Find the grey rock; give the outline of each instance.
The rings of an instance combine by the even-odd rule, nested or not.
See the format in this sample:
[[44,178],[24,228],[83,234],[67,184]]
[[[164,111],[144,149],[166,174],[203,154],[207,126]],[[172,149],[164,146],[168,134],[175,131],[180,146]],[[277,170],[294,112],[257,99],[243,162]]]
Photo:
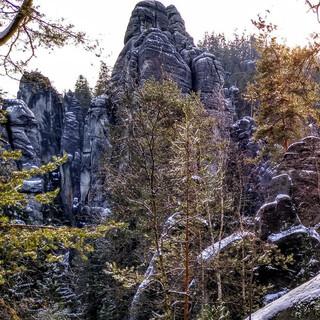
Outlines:
[[281,194],[290,196],[291,195],[292,181],[291,177],[289,175],[284,173],[276,176],[272,178],[270,185],[270,196],[271,198],[275,198],[277,195]]
[[25,181],[24,181],[23,185],[21,189],[21,192],[26,193],[42,193],[44,190],[44,182],[42,178],[38,178],[36,177],[34,178],[29,179]]
[[288,149],[279,165],[278,172],[279,174],[283,173],[289,175],[292,181],[292,189],[291,195],[298,212],[298,214],[303,224],[307,226],[314,226],[320,222],[319,183],[319,174],[320,152],[320,137],[309,136],[289,146]]
[[23,100],[31,111],[32,111],[37,121],[39,151],[37,150],[38,155],[41,161],[46,163],[50,161],[52,157],[60,154],[61,148],[61,143],[63,120],[63,111],[61,97],[53,87],[48,79],[37,72],[33,72],[29,73],[25,73],[21,79],[18,94],[18,98]]
[[108,106],[108,97],[104,95],[98,97],[93,100],[85,120],[84,133],[84,137],[82,153],[81,173],[80,182],[80,186],[81,196],[80,194],[81,203],[90,207],[101,207],[101,214],[104,215],[105,210],[108,206],[108,202],[104,195],[103,188],[105,177],[103,171],[104,165],[111,153],[111,148],[109,128],[109,120],[107,112]]
[[176,8],[172,5],[167,8],[157,1],[142,1],[137,4],[132,13],[127,29],[124,41],[125,45],[118,58],[113,70],[112,81],[118,91],[142,85],[147,80],[153,78],[157,80],[169,78],[175,81],[179,86],[183,92],[187,93],[193,90],[201,93],[202,99],[208,109],[218,109],[224,104],[221,98],[217,93],[221,90],[224,80],[224,72],[219,62],[215,59],[213,55],[204,52],[195,46],[192,39],[186,30],[184,21]]
[[74,210],[73,206],[74,198],[80,198],[80,186],[81,164],[81,157],[83,138],[84,120],[84,116],[87,111],[82,108],[72,92],[68,92],[64,97],[63,101],[64,115],[63,131],[61,141],[61,152],[68,154],[68,162],[63,165],[60,170],[61,176],[61,199],[66,216],[72,221],[74,221]]
[[298,225],[301,223],[296,211],[293,205],[292,200],[289,195],[278,195],[274,201],[265,203],[258,211],[256,217],[256,226],[261,238],[265,241],[269,235],[283,231],[293,226]]
[[40,157],[39,159],[40,151],[39,142],[38,127],[38,123],[34,114],[28,107],[24,101],[16,99],[9,100],[4,100],[4,108],[8,114],[8,118],[7,135],[12,149],[21,150],[22,154],[21,163],[27,163],[31,166],[34,165],[38,166],[40,162]]
[[223,69],[220,63],[218,62],[213,54],[204,52],[198,56],[193,59],[192,64],[192,69],[194,76],[194,81],[193,88],[196,92],[200,92],[204,94],[209,94],[216,90],[220,89],[224,82]]
[[157,1],[150,0],[148,1],[142,1],[137,4],[134,9],[131,16],[125,35],[124,42],[125,44],[132,38],[139,35],[146,30],[150,28],[157,28],[163,31],[169,30],[168,29],[169,22],[165,6],[161,3]]
[[[317,306],[319,305],[320,297],[320,274],[319,274],[307,282],[301,285],[290,291],[276,300],[260,309],[244,320],[286,320],[284,319],[296,320],[301,319],[300,314],[304,317],[306,316],[306,312],[308,312],[308,318],[303,318],[305,319],[314,320],[318,319],[317,310]],[[303,308],[305,308],[305,312],[303,312]]]

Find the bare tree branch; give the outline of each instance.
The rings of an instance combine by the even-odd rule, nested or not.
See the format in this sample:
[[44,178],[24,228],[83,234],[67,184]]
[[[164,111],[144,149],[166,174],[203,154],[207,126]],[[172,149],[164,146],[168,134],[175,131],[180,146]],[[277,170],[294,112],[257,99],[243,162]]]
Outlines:
[[320,1],[316,1],[314,4],[311,0],[305,0],[306,4],[309,6],[310,10],[314,12],[315,13],[316,13],[319,24],[320,22]]
[[4,30],[0,32],[0,46],[1,46],[7,43],[17,31],[24,21],[28,16],[30,13],[32,7],[33,1],[34,0],[24,0],[24,1],[19,10],[12,21],[11,22]]

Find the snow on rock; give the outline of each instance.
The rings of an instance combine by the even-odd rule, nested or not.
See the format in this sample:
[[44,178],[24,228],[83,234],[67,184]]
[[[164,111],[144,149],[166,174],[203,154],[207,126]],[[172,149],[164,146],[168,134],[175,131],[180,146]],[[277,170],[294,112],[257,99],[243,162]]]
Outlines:
[[285,290],[282,290],[278,292],[271,293],[264,296],[263,301],[263,302],[265,305],[270,303],[275,300],[279,298],[288,292],[288,289],[283,289]]
[[22,186],[21,191],[25,193],[39,193],[43,192],[44,188],[44,183],[43,179],[35,177],[24,181]]
[[226,248],[232,244],[243,239],[244,238],[254,234],[253,233],[245,231],[243,232],[238,232],[231,235],[217,242],[203,250],[201,254],[198,257],[198,261],[210,262],[220,251]]
[[268,238],[269,241],[273,242],[277,242],[286,237],[294,234],[301,233],[307,234],[308,236],[313,238],[317,240],[320,244],[320,235],[312,228],[308,228],[300,224],[301,225],[294,226],[284,231],[277,233],[271,234]]
[[[257,213],[255,220],[256,228],[259,232],[261,239],[266,240],[272,234],[277,234],[289,229],[294,226],[301,225],[301,222],[297,214],[295,207],[292,202],[291,198],[286,192],[282,192],[278,193],[281,189],[285,190],[289,190],[289,187],[283,187],[283,185],[286,185],[287,177],[285,180],[281,179],[278,179],[279,184],[274,190],[276,194],[274,200],[275,201],[268,202],[261,206]],[[282,182],[279,180],[283,180]]]
[[266,320],[273,319],[282,312],[290,309],[302,303],[307,303],[315,300],[320,298],[320,274],[319,274],[309,281],[290,291],[276,300],[255,312],[255,313],[248,317],[244,320]]

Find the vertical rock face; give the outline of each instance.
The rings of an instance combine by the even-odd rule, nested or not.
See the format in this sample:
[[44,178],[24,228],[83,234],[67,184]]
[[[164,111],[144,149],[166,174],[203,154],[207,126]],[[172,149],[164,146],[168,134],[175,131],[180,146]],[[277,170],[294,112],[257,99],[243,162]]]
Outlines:
[[72,220],[74,220],[73,214],[74,208],[73,209],[74,204],[80,197],[80,181],[82,142],[81,140],[83,128],[83,124],[82,109],[79,103],[75,98],[72,92],[68,92],[65,96],[63,102],[64,111],[63,132],[61,140],[61,151],[68,154],[68,162],[63,165],[60,171],[61,173],[61,198],[63,205],[65,214]]
[[81,176],[80,180],[81,196],[81,202],[84,206],[84,212],[91,208],[91,213],[98,215],[98,219],[107,214],[108,203],[104,196],[103,187],[104,181],[103,168],[105,163],[104,159],[108,159],[110,155],[111,151],[109,128],[108,108],[109,104],[107,95],[103,95],[93,99],[89,110],[85,120],[84,131],[84,136],[82,153]]
[[51,85],[49,79],[37,72],[25,73],[21,80],[18,95],[19,100],[6,101],[6,107],[9,111],[8,138],[12,147],[23,151],[22,165],[26,167],[48,162],[52,157],[67,153],[69,160],[62,166],[61,170],[43,180],[25,185],[29,192],[48,190],[61,186],[61,203],[64,214],[75,223],[75,215],[80,212],[85,213],[96,212],[100,215],[106,213],[107,200],[102,197],[103,173],[103,158],[108,156],[111,152],[109,128],[111,109],[117,106],[117,101],[122,91],[135,88],[151,78],[159,79],[170,78],[176,82],[185,94],[193,90],[199,92],[206,107],[212,110],[226,111],[221,91],[224,80],[223,70],[214,56],[203,51],[195,46],[193,40],[187,32],[182,17],[173,5],[166,7],[158,1],[140,1],[134,9],[127,28],[124,40],[125,45],[114,67],[112,82],[117,91],[111,108],[109,98],[105,96],[95,98],[89,108],[82,108],[71,92],[67,93],[63,99]]
[[21,80],[18,95],[18,99],[23,100],[34,115],[37,120],[39,146],[38,155],[42,162],[48,162],[55,155],[59,155],[61,151],[61,142],[63,122],[63,111],[61,97],[51,85],[50,80],[37,72],[30,73],[25,73]]
[[292,198],[297,210],[302,223],[307,226],[314,226],[320,222],[320,195],[319,191],[320,179],[320,138],[318,137],[310,136],[289,146],[279,167],[279,172],[288,174],[290,176],[292,183]]
[[193,90],[201,93],[203,101],[208,109],[222,107],[216,103],[217,95],[223,84],[224,80],[223,70],[220,64],[213,55],[204,52],[195,46],[191,37],[186,31],[184,22],[176,8],[173,5],[166,7],[157,1],[142,1],[137,4],[132,13],[127,29],[124,40],[125,45],[119,56],[114,68],[112,79],[114,84],[119,88],[126,88],[143,84],[144,81],[151,78],[159,79],[166,78],[171,78],[179,85],[183,92],[189,92]]
[[268,188],[267,201],[259,210],[257,214],[257,225],[263,239],[267,238],[271,233],[277,233],[286,230],[291,227],[301,224],[307,227],[315,227],[320,221],[320,217],[319,170],[320,142],[320,137],[309,136],[300,141],[290,145],[271,180]]
[[4,108],[8,114],[7,133],[6,135],[11,146],[15,150],[21,150],[22,154],[21,163],[23,167],[29,168],[33,166],[38,166],[40,163],[40,150],[38,130],[38,123],[34,114],[28,107],[23,100],[6,100],[4,104]]
[[[58,218],[67,219],[72,223],[77,223],[79,211],[83,211],[88,215],[96,213],[100,215],[107,213],[106,206],[107,202],[102,196],[101,190],[103,182],[101,171],[104,157],[108,155],[110,148],[109,138],[108,96],[96,97],[88,108],[82,108],[72,92],[68,92],[63,99],[52,87],[49,80],[38,73],[27,73],[22,77],[18,94],[19,99],[5,100],[4,107],[8,114],[8,123],[1,127],[1,134],[8,142],[9,148],[22,150],[22,157],[19,161],[20,166],[27,169],[50,161],[53,157],[68,153],[68,161],[61,167],[59,172],[55,172],[45,177],[35,177],[25,182],[21,192],[32,194],[50,190],[60,186],[60,202],[64,217]],[[29,216],[36,217],[32,221],[38,223],[43,223],[43,217],[41,213],[41,205],[37,205],[34,201],[30,201],[26,209]]]

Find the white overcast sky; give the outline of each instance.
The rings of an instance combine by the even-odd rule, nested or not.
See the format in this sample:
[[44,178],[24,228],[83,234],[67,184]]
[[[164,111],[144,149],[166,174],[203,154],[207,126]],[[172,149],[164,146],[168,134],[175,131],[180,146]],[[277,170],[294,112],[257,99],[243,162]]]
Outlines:
[[[161,0],[164,5],[174,4],[177,8],[185,21],[187,30],[194,39],[196,44],[203,37],[205,32],[223,32],[229,37],[236,31],[241,32],[245,29],[249,32],[255,31],[250,20],[256,18],[259,13],[263,15],[267,9],[271,12],[269,20],[278,26],[280,36],[287,39],[288,45],[304,44],[309,34],[320,29],[320,24],[317,23],[315,14],[307,13],[307,8],[303,0],[168,0]],[[134,0],[58,0],[51,1],[45,0],[37,0],[43,11],[51,17],[64,17],[75,25],[77,29],[85,31],[92,38],[99,39],[104,51],[102,58],[112,67],[123,45],[123,38],[133,7],[140,1]],[[79,48],[70,47],[57,50],[50,54],[43,50],[39,51],[35,60],[29,65],[29,69],[37,69],[50,78],[54,86],[61,92],[65,90],[72,89],[79,74],[86,76],[92,86],[94,86],[98,73],[100,59],[92,53],[88,53]],[[18,82],[1,78],[1,87],[9,92],[9,96],[15,95],[18,87]]]

